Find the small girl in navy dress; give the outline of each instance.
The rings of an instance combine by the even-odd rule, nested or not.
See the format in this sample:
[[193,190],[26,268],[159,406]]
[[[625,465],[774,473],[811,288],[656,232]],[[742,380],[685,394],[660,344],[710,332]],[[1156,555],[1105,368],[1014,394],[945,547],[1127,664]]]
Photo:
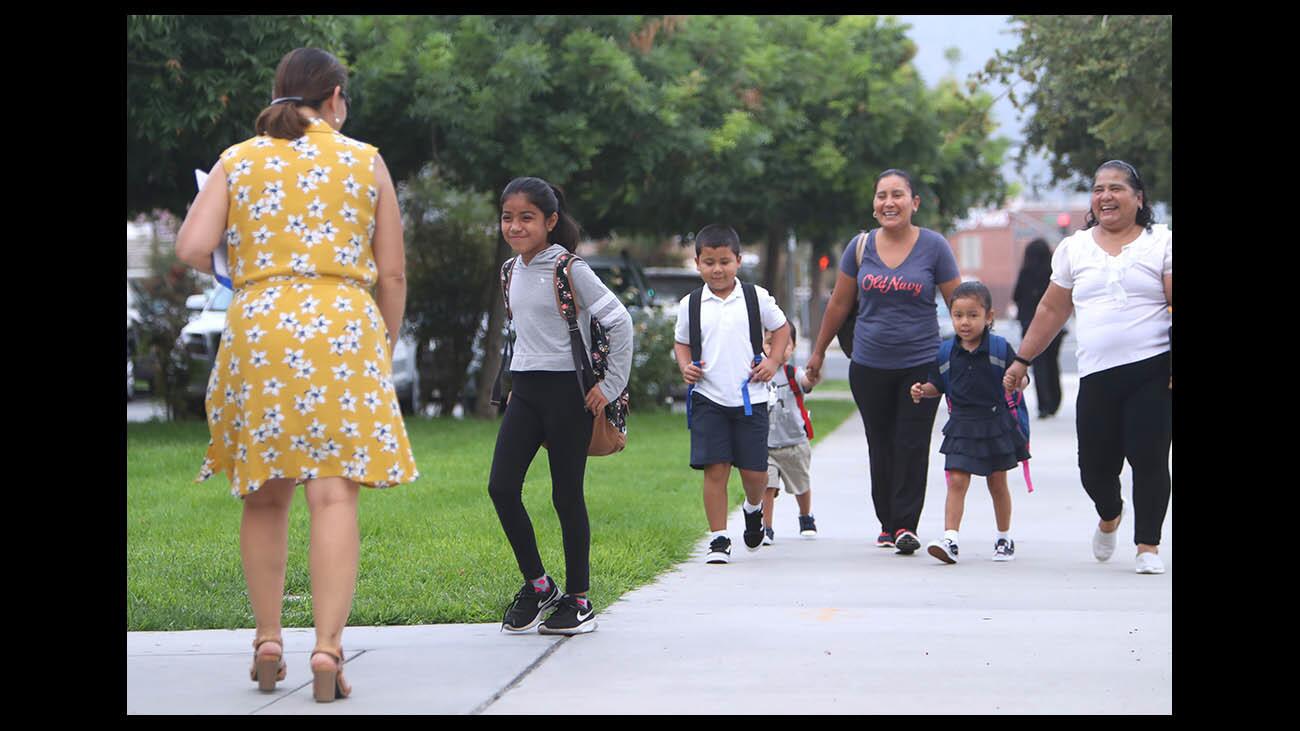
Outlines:
[[[927,545],[928,553],[946,563],[956,563],[958,555],[958,532],[972,475],[985,476],[993,502],[997,528],[993,561],[1009,561],[1014,559],[1014,542],[1010,537],[1011,501],[1006,472],[1029,457],[1027,440],[1007,406],[1002,379],[1007,368],[1017,355],[1003,339],[991,333],[994,315],[990,291],[981,282],[964,282],[953,291],[950,309],[956,335],[939,353],[952,352],[947,362],[935,361],[927,383],[915,383],[909,391],[914,402],[939,396],[946,387],[951,416],[943,429],[944,440],[939,450],[946,455],[947,490],[944,537]],[[1029,384],[1026,376],[1017,388],[1021,391]]]

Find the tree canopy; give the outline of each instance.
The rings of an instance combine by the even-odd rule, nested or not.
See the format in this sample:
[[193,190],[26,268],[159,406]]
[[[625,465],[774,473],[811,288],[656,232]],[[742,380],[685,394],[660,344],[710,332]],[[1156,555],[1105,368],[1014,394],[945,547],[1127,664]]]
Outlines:
[[[1138,168],[1150,199],[1172,205],[1172,16],[1135,15],[1131,16],[1013,16],[1021,42],[1014,50],[998,53],[971,84],[997,79],[1012,86],[1010,100],[1020,109],[1033,111],[1025,128],[1026,144],[1021,153],[1021,164],[1030,148],[1047,152],[1054,182],[1081,177],[1089,182],[1098,165],[1107,160],[1121,158]],[[1014,94],[1021,81],[1030,86],[1028,94]]]

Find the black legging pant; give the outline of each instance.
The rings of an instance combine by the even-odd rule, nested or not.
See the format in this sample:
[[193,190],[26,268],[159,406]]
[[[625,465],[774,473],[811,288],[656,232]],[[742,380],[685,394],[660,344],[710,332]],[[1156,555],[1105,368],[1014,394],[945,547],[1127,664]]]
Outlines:
[[[1033,377],[1040,414],[1052,415],[1058,411],[1062,400],[1062,392],[1060,374],[1059,353],[1064,335],[1063,331],[1057,335],[1046,348],[1032,362]],[[1022,328],[1022,332],[1028,328]]]
[[913,404],[910,394],[911,384],[928,381],[929,363],[902,369],[876,369],[852,362],[849,371],[850,386],[866,431],[870,469],[872,501],[883,531],[892,535],[901,528],[916,532],[924,502],[928,469],[930,440],[939,399],[922,399],[920,404]]
[[552,499],[560,522],[566,563],[565,592],[577,594],[589,590],[590,527],[583,492],[585,467],[593,426],[592,417],[585,409],[574,372],[529,371],[513,373],[513,390],[498,434],[489,481],[489,493],[525,580],[536,579],[546,573],[538,551],[535,534],[522,500],[524,478],[543,441],[547,442],[552,483]]
[[1171,493],[1171,479],[1168,463],[1172,434],[1172,402],[1169,387],[1171,355],[1167,352],[1152,358],[1091,374],[1081,379],[1076,414],[1081,481],[1103,522],[1120,516],[1122,506],[1120,476],[1125,458],[1130,463],[1133,475],[1134,544],[1158,545]]

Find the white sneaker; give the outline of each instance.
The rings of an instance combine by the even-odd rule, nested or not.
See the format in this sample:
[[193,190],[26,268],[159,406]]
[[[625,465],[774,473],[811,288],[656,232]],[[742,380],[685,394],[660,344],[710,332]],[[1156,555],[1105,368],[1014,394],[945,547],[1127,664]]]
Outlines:
[[1141,574],[1163,574],[1165,570],[1163,561],[1158,554],[1147,552],[1137,553],[1136,562],[1136,573]]
[[1099,561],[1104,562],[1110,559],[1114,552],[1117,542],[1119,526],[1122,522],[1123,514],[1123,506],[1118,521],[1114,530],[1109,533],[1102,532],[1100,527],[1096,528],[1092,541],[1092,550],[1095,558]]
[[957,543],[945,538],[930,542],[927,546],[928,553],[937,559],[948,564],[953,564],[957,562],[959,550]]

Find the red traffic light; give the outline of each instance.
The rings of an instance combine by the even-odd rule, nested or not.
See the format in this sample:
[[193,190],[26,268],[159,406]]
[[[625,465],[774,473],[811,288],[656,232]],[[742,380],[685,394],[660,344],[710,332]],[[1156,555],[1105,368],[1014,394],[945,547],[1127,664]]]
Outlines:
[[818,261],[819,270],[824,271],[828,268],[829,264],[829,257],[826,255],[822,255]]
[[1071,221],[1071,217],[1069,213],[1061,213],[1057,219],[1057,223],[1058,227],[1065,228],[1069,228]]

